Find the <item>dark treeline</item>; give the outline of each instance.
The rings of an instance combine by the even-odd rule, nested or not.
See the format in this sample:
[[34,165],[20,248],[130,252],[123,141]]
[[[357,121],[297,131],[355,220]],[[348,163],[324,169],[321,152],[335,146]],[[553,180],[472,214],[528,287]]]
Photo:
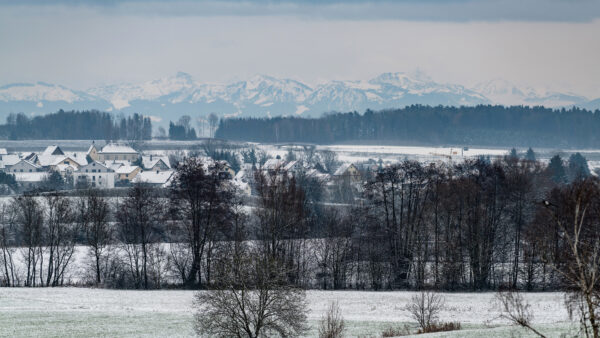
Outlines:
[[152,125],[149,118],[136,113],[128,117],[116,118],[109,113],[96,111],[66,111],[61,110],[56,113],[33,117],[31,118],[22,113],[8,115],[5,125],[0,126],[0,137],[13,140],[36,139],[86,139],[123,140],[141,140],[150,139],[152,135]]
[[[255,193],[250,210],[230,181],[222,177],[219,163],[207,167],[198,158],[187,158],[178,164],[172,186],[166,190],[138,184],[130,187],[125,197],[112,201],[93,190],[85,191],[80,197],[72,198],[53,193],[41,196],[21,195],[2,205],[0,212],[0,281],[5,285],[61,285],[65,283],[91,284],[123,288],[158,288],[170,285],[193,287],[214,287],[219,269],[246,243],[269,261],[276,262],[290,284],[306,288],[339,289],[384,289],[431,288],[446,290],[481,290],[507,287],[534,290],[569,288],[565,277],[576,273],[573,260],[579,255],[595,259],[593,253],[600,245],[600,181],[590,175],[585,164],[574,155],[566,166],[558,156],[548,165],[510,155],[492,162],[484,158],[451,165],[439,164],[425,165],[411,160],[381,168],[367,175],[351,203],[328,205],[321,202],[319,181],[282,171],[256,171],[252,183]],[[86,245],[89,258],[81,276],[66,276],[77,243]],[[16,257],[24,257],[25,266],[19,266]],[[581,269],[600,266],[596,262]]]
[[263,142],[287,142],[332,143],[352,141],[370,141],[405,142],[431,144],[484,145],[503,146],[535,146],[596,147],[600,146],[600,137],[597,132],[600,127],[600,114],[579,108],[555,110],[549,108],[516,106],[511,107],[484,105],[472,107],[453,107],[412,105],[401,109],[386,110],[375,112],[368,110],[363,114],[355,112],[330,114],[320,118],[277,117],[273,118],[240,118],[222,119],[216,137],[233,140]]

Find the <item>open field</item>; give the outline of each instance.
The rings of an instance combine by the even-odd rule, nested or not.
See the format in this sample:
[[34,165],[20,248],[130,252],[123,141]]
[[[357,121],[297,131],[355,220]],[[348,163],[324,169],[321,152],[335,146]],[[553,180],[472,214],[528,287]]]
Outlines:
[[[172,290],[150,291],[133,291],[75,288],[2,288],[0,292],[0,337],[74,337],[78,336],[95,337],[188,337],[193,335],[193,314],[192,305],[193,291]],[[379,337],[382,330],[391,326],[413,325],[408,313],[404,309],[414,292],[406,292],[312,291],[306,293],[309,306],[309,324],[311,328],[306,337],[315,337],[319,319],[332,299],[338,301],[348,325],[348,337]],[[507,325],[505,320],[500,319],[493,293],[445,293],[446,307],[440,318],[445,321],[459,321],[464,329],[460,331],[427,335],[419,337],[534,337],[529,332]],[[576,325],[568,321],[568,316],[563,304],[563,295],[559,293],[530,293],[525,296],[535,313],[534,324],[550,337],[560,337],[561,333],[576,334]]]

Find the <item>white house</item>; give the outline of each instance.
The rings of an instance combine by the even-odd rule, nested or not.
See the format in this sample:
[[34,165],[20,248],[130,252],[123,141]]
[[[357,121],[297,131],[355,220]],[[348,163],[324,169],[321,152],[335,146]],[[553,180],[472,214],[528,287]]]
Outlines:
[[170,185],[174,172],[172,171],[142,171],[137,174],[133,180],[134,183],[143,183],[159,187],[167,187]]
[[73,176],[76,187],[81,185],[102,188],[114,188],[115,178],[115,171],[98,162],[94,161],[86,165],[82,166],[77,170],[73,172]]
[[12,165],[7,165],[5,168],[5,172],[10,173],[26,173],[39,172],[43,171],[41,166],[24,159],[21,159],[16,163]]

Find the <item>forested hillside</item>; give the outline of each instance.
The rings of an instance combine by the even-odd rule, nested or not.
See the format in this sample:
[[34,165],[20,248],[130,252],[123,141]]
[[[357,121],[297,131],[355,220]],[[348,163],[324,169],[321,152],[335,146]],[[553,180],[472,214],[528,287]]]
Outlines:
[[139,114],[134,114],[126,118],[122,117],[117,119],[109,113],[96,111],[66,111],[61,110],[55,113],[31,118],[22,113],[9,115],[5,125],[0,125],[0,138],[15,140],[38,139],[74,139],[135,140],[150,139],[152,135],[152,127],[150,119]]
[[235,118],[222,120],[216,135],[216,137],[240,141],[275,142],[338,143],[356,141],[364,142],[375,141],[412,143],[504,146],[569,147],[600,147],[600,113],[578,108],[555,110],[542,107],[510,106],[512,107],[483,105],[472,107],[453,107],[412,105],[401,109],[375,111],[367,110],[363,115],[356,112],[331,114],[318,118],[279,117],[275,118]]

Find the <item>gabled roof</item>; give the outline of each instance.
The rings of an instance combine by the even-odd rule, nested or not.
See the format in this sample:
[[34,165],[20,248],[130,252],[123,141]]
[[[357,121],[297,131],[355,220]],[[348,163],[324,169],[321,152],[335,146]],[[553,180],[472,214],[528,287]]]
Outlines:
[[7,155],[8,153],[6,148],[0,148],[0,155]]
[[89,153],[93,150],[91,149],[95,149],[95,144],[91,144],[86,153],[87,154],[91,154]]
[[355,166],[351,163],[343,163],[334,173],[335,176],[338,176],[345,175],[347,170],[351,167],[353,167]]
[[18,155],[14,154],[10,154],[8,155],[4,155],[3,154],[2,159],[0,162],[0,168],[3,168],[7,166],[11,166],[17,163],[21,160]]
[[91,168],[92,167],[97,167],[93,165],[95,164],[99,167],[101,167],[110,171],[113,171],[114,173],[114,170],[101,163],[96,161],[93,161],[84,166],[81,166],[78,171],[80,171]]
[[157,163],[162,162],[167,168],[171,168],[169,164],[169,159],[165,156],[160,156],[153,155],[149,156],[142,156],[142,164],[143,168],[148,169],[153,168]]
[[123,165],[114,171],[118,174],[129,174],[139,168],[138,166],[124,165]]
[[292,161],[288,162],[284,167],[283,166],[284,170],[289,171],[293,169],[297,164],[299,162],[295,161]]
[[64,155],[64,153],[60,147],[56,145],[50,145],[52,146],[47,146],[46,148],[42,153],[42,155]]
[[137,183],[143,183],[156,184],[167,185],[170,181],[172,177],[174,172],[169,170],[170,171],[163,171],[159,172],[153,171],[143,171],[137,174],[133,181]]
[[266,161],[262,167],[263,169],[270,170],[274,170],[278,169],[283,166],[284,162],[283,160],[279,159],[270,159]]
[[129,146],[120,144],[112,143],[108,143],[110,144],[105,145],[99,153],[109,153],[130,154],[136,154],[138,153],[134,149]]
[[21,159],[21,160],[14,164],[15,165],[22,162],[32,166],[37,169],[41,169],[42,167],[30,161],[23,159]]

